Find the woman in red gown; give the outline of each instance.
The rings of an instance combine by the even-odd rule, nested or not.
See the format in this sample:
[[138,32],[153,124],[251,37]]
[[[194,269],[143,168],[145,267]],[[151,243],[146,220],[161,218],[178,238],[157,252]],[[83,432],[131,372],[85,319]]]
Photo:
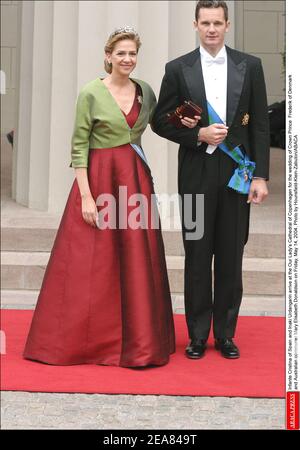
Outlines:
[[[77,115],[72,143],[72,165],[75,169],[76,175],[60,224],[48,263],[24,352],[25,358],[50,364],[67,365],[90,363],[128,367],[136,367],[166,364],[175,349],[174,325],[163,243],[160,227],[119,227],[119,187],[126,188],[126,201],[134,194],[142,194],[151,204],[154,194],[151,173],[139,143],[139,138],[151,118],[155,101],[153,92],[147,83],[130,79],[129,75],[134,68],[140,43],[137,33],[131,29],[125,28],[116,31],[111,35],[106,47],[106,66],[109,74],[104,80],[98,79],[91,82],[81,91],[77,106]],[[96,198],[104,192],[116,199],[116,226],[99,229],[99,219]],[[128,216],[134,207],[128,206]],[[146,214],[150,220],[151,211],[147,210]],[[104,145],[109,140],[111,146]]]

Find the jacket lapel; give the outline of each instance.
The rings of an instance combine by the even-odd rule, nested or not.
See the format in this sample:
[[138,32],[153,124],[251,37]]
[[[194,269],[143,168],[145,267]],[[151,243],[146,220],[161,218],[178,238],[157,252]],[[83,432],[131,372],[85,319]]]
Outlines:
[[[240,54],[237,52],[226,46],[227,54],[227,70],[228,74],[227,89],[227,126],[231,125],[234,119],[238,106],[244,83],[247,66],[246,59],[241,59]],[[200,55],[198,47],[196,50],[189,55],[189,59],[182,63],[182,70],[192,101],[201,106],[203,110],[202,117],[202,122],[203,126],[209,126],[207,107],[207,102]]]
[[198,48],[188,56],[191,56],[186,62],[182,62],[182,69],[183,73],[189,92],[191,100],[203,109],[202,118],[202,122],[203,126],[209,126],[208,120],[207,103],[203,76],[202,69],[201,61],[199,49]]
[[142,98],[143,98],[141,107],[136,121],[132,128],[133,129],[138,126],[141,121],[145,120],[145,109],[147,104],[149,107],[149,100],[146,89],[141,81],[135,78],[132,78],[132,80],[140,86],[142,93]]
[[228,75],[227,82],[227,126],[231,126],[233,122],[238,106],[244,83],[247,66],[246,59],[241,59],[238,53],[226,46],[227,54],[227,71]]

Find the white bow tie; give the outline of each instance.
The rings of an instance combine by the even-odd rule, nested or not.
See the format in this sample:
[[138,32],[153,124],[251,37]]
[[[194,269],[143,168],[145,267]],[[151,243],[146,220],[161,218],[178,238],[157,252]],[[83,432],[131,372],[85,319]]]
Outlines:
[[215,58],[207,56],[206,56],[204,60],[206,64],[207,65],[209,66],[215,63],[218,64],[224,64],[225,62],[225,57],[223,56],[219,56]]

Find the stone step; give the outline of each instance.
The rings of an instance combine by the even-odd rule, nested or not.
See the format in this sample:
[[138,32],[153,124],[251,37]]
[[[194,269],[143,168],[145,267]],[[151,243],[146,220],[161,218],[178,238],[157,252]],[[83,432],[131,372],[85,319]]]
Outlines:
[[[51,251],[57,230],[56,228],[16,227],[3,227],[1,230],[1,247],[3,251],[20,252],[47,252]],[[250,235],[249,240],[245,248],[245,257],[268,258],[283,258],[285,254],[285,234],[274,234],[254,233]],[[173,256],[180,256],[184,255],[181,232],[179,231],[165,231],[163,233],[166,255]]]
[[[240,311],[240,315],[255,316],[285,316],[285,301],[283,296],[250,296],[244,295]],[[39,290],[1,290],[1,305],[2,309],[34,309],[36,305],[37,299],[39,294]],[[184,314],[184,300],[182,294],[173,294],[172,299],[173,311],[177,314]]]
[[[50,254],[50,252],[2,252],[2,266],[1,275],[2,289],[40,289],[45,270]],[[285,260],[282,258],[244,258],[243,269],[244,293],[248,295],[284,295],[284,288]],[[168,256],[166,257],[171,290],[174,293],[183,293],[184,268],[184,256]]]
[[[244,294],[249,295],[284,295],[285,277],[285,260],[280,258],[244,258],[243,265],[243,278]],[[167,258],[167,262],[171,291],[175,293],[183,293],[184,275],[184,258],[181,256],[172,256]]]
[[21,252],[47,252],[51,251],[54,241],[56,235],[57,229],[53,228],[17,227],[1,227],[1,247],[2,251]]
[[[249,235],[249,239],[245,247],[245,257],[250,258],[254,257],[259,258],[285,258],[285,234],[274,234],[254,233]],[[184,251],[181,232],[175,231],[163,231],[163,235],[166,255],[175,256],[184,256]]]

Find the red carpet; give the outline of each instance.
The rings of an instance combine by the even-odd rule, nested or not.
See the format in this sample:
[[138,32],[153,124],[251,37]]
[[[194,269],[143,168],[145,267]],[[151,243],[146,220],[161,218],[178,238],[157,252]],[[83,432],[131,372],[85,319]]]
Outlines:
[[236,342],[240,348],[241,358],[237,360],[225,360],[213,347],[213,342],[210,338],[208,350],[204,358],[200,360],[189,360],[184,355],[184,349],[188,341],[184,316],[176,315],[175,319],[177,342],[177,351],[166,366],[142,369],[132,369],[92,365],[68,366],[52,366],[22,359],[22,354],[33,311],[3,310],[1,329],[6,334],[6,354],[2,355],[1,374],[1,389],[11,391],[92,393],[119,394],[149,394],[172,395],[243,397],[262,397],[285,398],[285,363],[284,318],[270,317],[239,317]]

